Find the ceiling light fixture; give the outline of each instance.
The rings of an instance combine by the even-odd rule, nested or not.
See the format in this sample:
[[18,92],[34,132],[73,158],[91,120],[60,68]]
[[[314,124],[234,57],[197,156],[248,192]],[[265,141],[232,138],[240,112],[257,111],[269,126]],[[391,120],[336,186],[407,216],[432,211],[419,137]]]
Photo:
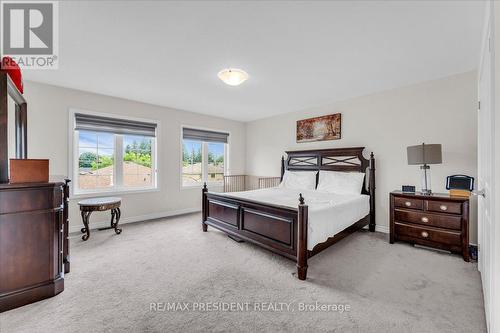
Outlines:
[[244,71],[240,69],[232,68],[227,68],[229,69],[225,69],[221,70],[218,74],[218,77],[225,83],[232,86],[237,86],[239,85],[248,79],[248,74]]

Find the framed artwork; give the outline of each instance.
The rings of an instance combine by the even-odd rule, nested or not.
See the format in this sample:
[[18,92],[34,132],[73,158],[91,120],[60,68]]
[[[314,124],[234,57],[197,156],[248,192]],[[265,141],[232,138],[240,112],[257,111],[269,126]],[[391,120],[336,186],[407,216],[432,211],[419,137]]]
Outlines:
[[341,116],[340,112],[335,114],[311,118],[297,121],[296,140],[298,143],[303,142],[322,141],[331,140],[337,140],[341,138]]

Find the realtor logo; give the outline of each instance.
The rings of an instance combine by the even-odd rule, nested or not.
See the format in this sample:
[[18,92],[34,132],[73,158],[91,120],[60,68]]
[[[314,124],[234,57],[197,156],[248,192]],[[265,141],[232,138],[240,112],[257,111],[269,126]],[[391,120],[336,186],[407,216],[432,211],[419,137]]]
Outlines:
[[18,63],[21,68],[42,69],[57,69],[58,63],[58,1],[1,1],[2,32],[1,37],[1,48],[3,56],[9,56]]

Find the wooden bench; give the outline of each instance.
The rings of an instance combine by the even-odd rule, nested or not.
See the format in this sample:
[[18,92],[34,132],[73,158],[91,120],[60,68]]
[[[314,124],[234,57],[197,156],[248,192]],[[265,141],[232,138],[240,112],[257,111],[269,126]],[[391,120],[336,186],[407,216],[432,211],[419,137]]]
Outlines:
[[121,213],[120,207],[121,205],[121,198],[117,197],[104,197],[102,198],[96,198],[86,199],[79,202],[78,203],[80,207],[81,214],[84,226],[81,230],[82,233],[86,233],[82,236],[82,240],[85,241],[90,237],[89,219],[92,212],[97,211],[104,211],[111,210],[111,228],[114,228],[116,234],[120,234],[123,230],[118,228],[118,224],[120,219]]

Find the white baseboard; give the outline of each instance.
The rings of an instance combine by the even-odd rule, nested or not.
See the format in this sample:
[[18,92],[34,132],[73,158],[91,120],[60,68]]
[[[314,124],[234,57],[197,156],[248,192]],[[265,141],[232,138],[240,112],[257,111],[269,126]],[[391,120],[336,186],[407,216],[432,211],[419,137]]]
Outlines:
[[[390,231],[388,226],[378,225],[375,226],[375,231],[378,232],[384,233],[388,234]],[[368,229],[368,226],[365,226],[364,229]]]
[[386,234],[390,233],[389,227],[388,226],[380,225],[376,225],[375,231],[376,230],[377,232],[386,233]]
[[[119,224],[120,225],[131,223],[144,221],[157,219],[179,215],[187,214],[191,213],[200,212],[200,207],[190,208],[179,210],[165,212],[161,212],[143,215],[127,217],[120,219]],[[99,221],[95,222],[91,221],[90,226],[91,230],[94,229],[109,227],[111,221],[107,220],[105,221]],[[69,233],[80,233],[80,230],[83,226],[81,219],[79,223],[75,223],[71,226],[70,224]]]

